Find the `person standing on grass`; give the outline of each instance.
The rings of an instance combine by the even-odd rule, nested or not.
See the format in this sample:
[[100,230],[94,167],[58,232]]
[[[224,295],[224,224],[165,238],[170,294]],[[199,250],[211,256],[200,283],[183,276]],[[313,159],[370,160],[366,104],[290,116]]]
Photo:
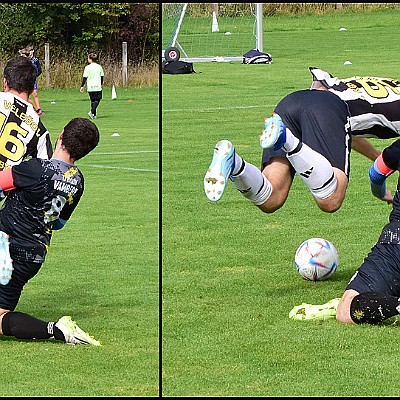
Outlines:
[[45,259],[53,231],[64,227],[80,200],[84,189],[84,178],[75,163],[95,148],[99,141],[99,132],[95,124],[86,118],[74,118],[64,128],[58,137],[53,155],[50,160],[32,159],[0,172],[0,187],[9,193],[0,211],[0,230],[9,237],[9,250],[13,269],[10,279],[0,286],[0,333],[7,336],[13,336],[18,339],[48,339],[52,338],[71,344],[88,344],[99,346],[99,342],[79,328],[70,316],[64,316],[56,322],[42,321],[28,314],[14,311],[18,303],[25,284],[38,273]]
[[40,116],[43,112],[41,109],[38,94],[38,83],[37,78],[41,75],[42,71],[42,69],[40,61],[37,57],[34,56],[34,50],[33,46],[29,45],[23,49],[19,50],[20,55],[25,57],[31,60],[31,61],[36,68],[37,70],[36,79],[34,85],[34,89],[32,93],[34,99],[33,101],[29,100],[29,101],[34,107],[38,115]]
[[83,94],[85,82],[87,85],[87,91],[89,95],[91,103],[91,108],[88,114],[90,118],[95,119],[97,118],[97,108],[102,98],[102,88],[104,77],[104,73],[103,69],[101,65],[97,63],[98,57],[96,53],[90,53],[88,56],[88,65],[84,69],[82,83],[81,82],[80,92]]

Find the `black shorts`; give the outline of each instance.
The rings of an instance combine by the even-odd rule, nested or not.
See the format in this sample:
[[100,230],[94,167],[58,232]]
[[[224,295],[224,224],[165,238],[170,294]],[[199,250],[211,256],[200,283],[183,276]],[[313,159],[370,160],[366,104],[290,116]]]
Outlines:
[[102,98],[102,91],[97,91],[93,92],[88,92],[91,102],[100,101]]
[[360,266],[347,285],[346,290],[351,289],[355,290],[360,293],[371,292],[380,292],[395,296],[400,296],[400,244],[384,244],[378,243],[373,247],[371,251],[364,260],[363,264]]
[[12,272],[12,279],[5,285],[0,285],[0,308],[6,309],[12,311],[16,308],[18,302],[22,291],[25,284],[32,278],[37,274],[42,264],[23,261],[14,260],[13,263],[14,270]]
[[[348,120],[349,114],[347,104],[336,95],[327,91],[315,90],[302,90],[291,93],[280,101],[276,107],[275,111],[294,135],[311,148],[324,156],[330,162],[332,166],[341,169],[348,177],[350,169],[351,134]],[[282,150],[274,151],[271,149],[264,149],[262,157],[262,169],[272,156],[286,157],[286,153]]]

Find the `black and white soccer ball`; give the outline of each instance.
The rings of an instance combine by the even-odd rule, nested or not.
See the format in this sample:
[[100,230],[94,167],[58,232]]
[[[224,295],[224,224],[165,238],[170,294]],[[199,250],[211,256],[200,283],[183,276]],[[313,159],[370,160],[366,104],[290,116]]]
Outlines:
[[331,242],[322,238],[310,238],[302,243],[298,248],[295,254],[295,265],[299,273],[304,279],[312,281],[318,281],[325,280],[331,277],[336,270],[339,263],[339,259],[337,250]]

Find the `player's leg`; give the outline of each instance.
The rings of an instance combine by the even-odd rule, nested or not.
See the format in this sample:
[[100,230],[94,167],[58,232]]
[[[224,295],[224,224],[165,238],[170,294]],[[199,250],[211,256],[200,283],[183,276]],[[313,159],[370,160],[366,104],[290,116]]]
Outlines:
[[36,111],[39,116],[42,114],[42,110],[41,110],[39,98],[38,93],[38,82],[36,81],[35,80],[34,89],[32,93],[32,94],[34,98],[34,104],[33,104]]
[[80,329],[70,317],[62,317],[56,322],[40,320],[28,314],[14,311],[17,305],[24,286],[28,280],[35,276],[41,267],[41,263],[33,263],[14,260],[13,265],[14,269],[12,275],[12,279],[5,285],[0,285],[0,334],[8,336],[12,336],[18,339],[49,339],[54,337],[55,339],[74,344],[88,344],[99,345],[99,343]]
[[101,92],[96,91],[98,92],[88,92],[90,97],[91,103],[91,108],[90,113],[89,115],[94,119],[98,118],[97,117],[97,108],[100,102],[102,95],[101,97],[102,92],[100,91]]
[[[34,263],[24,262],[17,260],[13,260],[13,266],[12,279],[5,285],[0,285],[0,333],[9,336],[13,336],[19,339],[47,339],[53,336],[52,325],[47,322],[39,320],[27,314],[14,312],[20,298],[24,285],[37,274],[41,266],[41,263]],[[57,332],[60,336],[62,332]]]
[[313,193],[315,201],[320,209],[325,212],[331,213],[337,211],[341,206],[343,202],[345,197],[348,184],[348,177],[343,171],[338,168],[332,167],[336,181],[336,187],[334,191],[325,197],[319,197]]
[[57,340],[64,340],[64,336],[61,330],[54,326],[56,322],[48,322],[40,320],[28,314],[2,309],[0,309],[0,314],[1,324],[0,333],[7,336],[13,336],[18,339],[48,339],[54,336]]
[[[260,138],[260,145],[264,148],[282,149],[286,154],[287,158],[300,177],[310,190],[317,204],[322,211],[329,212],[335,212],[341,205],[345,196],[348,180],[347,174],[339,168],[333,167],[330,161],[318,151],[314,150],[305,143],[300,141],[285,125],[279,115],[274,113],[273,116],[265,120],[265,128]],[[343,168],[348,164],[348,158],[350,151],[350,147],[347,149],[339,149],[340,154],[346,154],[346,158],[341,161]],[[347,143],[338,143],[335,145],[345,147]],[[312,135],[317,136],[322,132],[315,131]]]
[[352,289],[347,289],[344,293],[342,297],[339,302],[336,314],[336,320],[343,323],[354,323],[354,322],[351,317],[350,310],[350,306],[353,299],[353,298],[359,294],[356,290]]
[[102,98],[102,91],[98,91],[96,97],[97,104],[96,107],[96,114],[95,114],[97,118],[97,108],[98,108]]
[[239,192],[247,199],[265,212],[272,212],[281,206],[286,198],[291,184],[292,178],[290,174],[290,164],[283,158],[278,162],[272,160],[261,172],[259,168],[241,158],[236,152],[232,143],[226,140],[221,140],[216,144],[212,161],[204,177],[204,186],[205,192],[208,198],[213,201],[219,200],[224,192],[228,179],[230,179]]
[[295,172],[293,168],[286,158],[286,157],[279,155],[278,152],[272,152],[275,154],[272,154],[265,149],[263,153],[262,163],[263,169],[262,171],[264,175],[270,183],[273,189],[268,201],[260,205],[259,208],[266,213],[271,213],[283,206],[287,198],[294,178]]
[[88,114],[91,119],[95,119],[95,114],[94,116],[93,112],[95,108],[94,101],[95,103],[94,92],[87,91],[90,99],[90,112],[89,110]]
[[336,318],[339,322],[346,323],[360,323],[378,324],[390,319],[400,313],[400,278],[397,267],[400,261],[400,252],[399,245],[381,244],[376,244],[368,255],[360,267],[352,277],[339,303],[337,311]]
[[34,339],[41,340],[53,338],[60,341],[70,344],[89,344],[98,346],[101,344],[87,333],[79,328],[69,315],[61,318],[56,322],[50,321],[43,321],[25,313],[0,309],[0,334],[8,336],[12,336],[18,339]]

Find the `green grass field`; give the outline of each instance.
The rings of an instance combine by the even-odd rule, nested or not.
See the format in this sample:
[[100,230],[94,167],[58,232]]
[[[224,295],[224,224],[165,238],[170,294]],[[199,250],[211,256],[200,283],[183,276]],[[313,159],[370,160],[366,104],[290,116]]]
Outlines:
[[[369,190],[368,169],[371,162],[353,151],[351,158],[351,175],[346,199],[340,210],[333,214],[325,214],[318,209],[305,185],[296,177],[287,203],[273,215],[264,214],[242,197],[230,182],[222,199],[217,203],[208,202],[203,190],[203,178],[211,160],[215,143],[221,139],[231,139],[241,157],[258,166],[261,161],[261,149],[258,142],[265,116],[270,116],[278,101],[292,91],[310,87],[311,81],[310,66],[321,68],[337,76],[370,75],[399,78],[398,57],[400,46],[397,35],[398,12],[389,11],[310,16],[272,17],[264,19],[264,50],[273,56],[272,65],[244,65],[239,62],[225,63],[194,63],[196,75],[162,75],[162,392],[164,396],[392,396],[398,395],[398,328],[388,327],[345,325],[333,321],[289,321],[288,314],[292,307],[303,302],[321,304],[342,294],[350,278],[376,241],[391,209],[387,204],[373,198]],[[323,237],[332,241],[338,249],[340,262],[337,272],[328,281],[313,283],[302,279],[294,267],[294,254],[300,242],[311,237]],[[398,180],[396,174],[389,178],[388,185],[394,192]],[[382,150],[391,142],[372,140]]]
[[[17,309],[45,320],[56,321],[63,315],[71,315],[81,327],[103,343],[103,347],[73,346],[54,341],[22,341],[2,336],[0,346],[2,396],[40,397],[157,396],[159,392],[159,187],[158,181],[159,161],[159,101],[158,88],[136,89],[117,88],[117,99],[111,100],[111,88],[105,87],[95,122],[100,132],[100,143],[94,151],[77,163],[85,177],[85,192],[79,205],[64,229],[54,233],[48,256],[39,274],[26,285]],[[65,123],[75,117],[87,117],[90,105],[87,93],[81,94],[78,90],[62,90],[40,89],[39,94],[44,113],[41,118],[50,133],[54,144]]]

